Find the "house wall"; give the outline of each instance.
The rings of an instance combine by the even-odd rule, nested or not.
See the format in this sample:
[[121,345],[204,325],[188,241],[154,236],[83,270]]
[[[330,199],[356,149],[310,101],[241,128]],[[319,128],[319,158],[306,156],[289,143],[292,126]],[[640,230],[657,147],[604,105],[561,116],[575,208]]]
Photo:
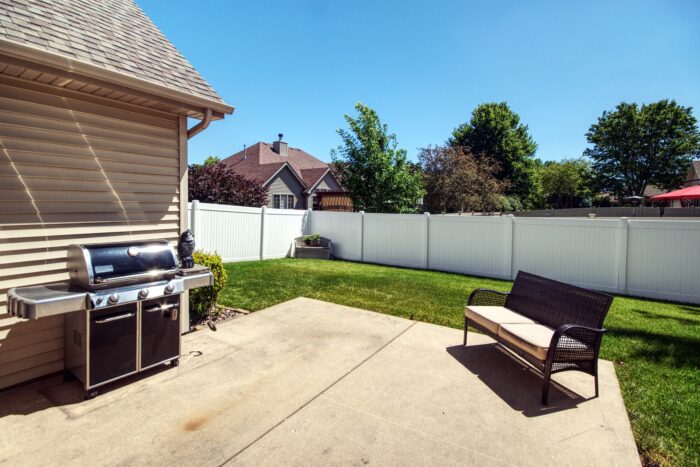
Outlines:
[[315,193],[319,190],[339,191],[342,189],[337,182],[335,178],[331,173],[327,173],[319,182],[317,186],[314,189],[312,193],[308,198],[307,203],[308,207],[313,209],[316,205],[319,200],[317,197],[320,196]]
[[186,166],[186,136],[182,135],[183,121],[178,116],[98,97],[13,78],[0,77],[0,253],[0,388],[63,369],[63,316],[58,316],[32,321],[22,321],[7,314],[7,292],[8,288],[69,279],[66,267],[66,246],[75,243],[156,239],[163,238],[176,241],[181,228],[182,210],[181,188]]
[[688,171],[688,172],[685,185],[687,187],[691,186],[700,185],[700,174],[696,169],[696,164],[692,164]]
[[327,173],[322,179],[317,186],[315,190],[325,190],[338,191],[342,189],[335,179],[331,173]]
[[306,209],[306,206],[304,194],[304,188],[299,182],[287,166],[280,171],[268,185],[268,207],[273,207],[274,194],[290,194],[295,196],[295,209]]

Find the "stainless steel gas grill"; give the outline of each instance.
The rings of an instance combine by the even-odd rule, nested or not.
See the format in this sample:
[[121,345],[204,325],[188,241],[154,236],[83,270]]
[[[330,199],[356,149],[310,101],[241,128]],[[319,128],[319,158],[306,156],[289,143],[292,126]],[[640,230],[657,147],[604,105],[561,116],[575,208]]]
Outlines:
[[8,291],[8,305],[10,314],[27,319],[35,319],[65,313],[65,368],[83,383],[86,398],[96,397],[99,386],[166,362],[176,367],[179,363],[180,347],[181,295],[185,290],[212,285],[213,277],[208,269],[197,265],[187,269],[178,268],[178,260],[173,248],[167,240],[156,241],[83,245],[71,245],[68,249],[68,265],[71,281],[29,287],[13,288]]

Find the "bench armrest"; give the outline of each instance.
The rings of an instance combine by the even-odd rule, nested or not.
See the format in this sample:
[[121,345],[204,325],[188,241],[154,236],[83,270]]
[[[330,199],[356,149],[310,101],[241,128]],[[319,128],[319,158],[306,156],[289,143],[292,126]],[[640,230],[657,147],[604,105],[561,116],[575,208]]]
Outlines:
[[572,324],[566,324],[559,327],[553,334],[550,345],[550,357],[556,362],[560,362],[576,360],[596,360],[599,352],[602,336],[607,330]]
[[467,302],[467,306],[472,305],[478,306],[480,305],[487,306],[504,306],[508,295],[508,293],[485,289],[475,289],[470,295]]

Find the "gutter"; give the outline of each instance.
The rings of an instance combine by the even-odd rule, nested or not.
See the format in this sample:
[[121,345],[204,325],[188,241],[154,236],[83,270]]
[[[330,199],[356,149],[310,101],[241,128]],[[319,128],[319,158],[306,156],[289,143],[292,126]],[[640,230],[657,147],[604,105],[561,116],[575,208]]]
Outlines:
[[207,108],[203,113],[203,117],[202,120],[191,128],[187,130],[187,138],[188,140],[195,136],[199,133],[204,130],[208,127],[212,120],[213,112],[211,108]]

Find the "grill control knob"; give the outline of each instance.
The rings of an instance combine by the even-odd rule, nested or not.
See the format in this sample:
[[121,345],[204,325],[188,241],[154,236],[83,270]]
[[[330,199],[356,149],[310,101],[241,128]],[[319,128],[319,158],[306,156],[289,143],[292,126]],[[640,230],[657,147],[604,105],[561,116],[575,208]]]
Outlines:
[[175,289],[175,287],[173,283],[168,283],[165,287],[164,291],[166,292],[164,293],[173,293]]
[[118,302],[119,300],[119,295],[115,293],[114,293],[110,295],[108,299],[109,304],[114,304]]
[[149,290],[147,289],[143,289],[138,292],[138,296],[140,299],[144,299],[148,297],[149,293]]

